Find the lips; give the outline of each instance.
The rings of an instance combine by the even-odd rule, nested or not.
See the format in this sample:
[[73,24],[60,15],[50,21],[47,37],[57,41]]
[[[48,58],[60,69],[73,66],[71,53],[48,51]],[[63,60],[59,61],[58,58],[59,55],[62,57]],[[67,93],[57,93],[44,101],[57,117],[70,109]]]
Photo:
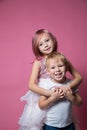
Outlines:
[[47,51],[48,51],[52,48],[50,47],[46,49],[44,50]]
[[58,73],[54,75],[56,76],[54,77],[61,78],[62,74],[63,73]]

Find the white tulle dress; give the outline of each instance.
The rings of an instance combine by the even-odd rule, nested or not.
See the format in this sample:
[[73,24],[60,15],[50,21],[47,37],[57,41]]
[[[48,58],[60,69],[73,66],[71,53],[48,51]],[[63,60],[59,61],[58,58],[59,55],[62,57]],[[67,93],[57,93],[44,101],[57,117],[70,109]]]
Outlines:
[[[38,100],[40,96],[37,94],[29,90],[25,95],[20,98],[21,101],[26,101],[26,104],[25,104],[23,112],[20,118],[19,119],[18,123],[20,126],[19,130],[42,130],[42,128],[45,116],[46,116],[46,110],[41,110],[38,105]],[[40,72],[38,82],[40,78],[40,81],[43,83],[39,83],[44,87],[45,79],[46,81],[49,77],[47,73],[46,72],[45,63],[44,58],[39,60],[41,64],[40,68]]]

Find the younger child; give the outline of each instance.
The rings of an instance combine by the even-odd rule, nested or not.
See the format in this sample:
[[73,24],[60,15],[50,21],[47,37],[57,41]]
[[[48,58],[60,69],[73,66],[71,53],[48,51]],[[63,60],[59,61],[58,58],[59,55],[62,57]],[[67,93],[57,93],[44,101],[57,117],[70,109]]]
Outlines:
[[[22,101],[27,101],[27,103],[24,108],[24,110],[20,118],[18,123],[21,125],[20,130],[32,130],[29,128],[32,128],[33,124],[33,123],[37,121],[37,117],[34,117],[33,119],[33,113],[37,112],[36,105],[41,94],[47,97],[51,96],[52,92],[53,94],[55,90],[49,90],[45,88],[44,87],[44,83],[50,78],[46,70],[45,62],[48,55],[54,52],[57,52],[57,44],[58,44],[56,39],[54,35],[50,32],[44,29],[39,29],[35,34],[32,40],[32,45],[33,51],[36,57],[36,58],[33,64],[32,71],[30,77],[29,84],[29,88],[30,90],[22,97],[21,98]],[[79,74],[71,64],[72,63],[68,62],[69,65],[68,70],[72,75],[73,77],[73,79],[68,86],[70,88],[75,88],[81,83],[82,79],[81,75]],[[64,93],[68,90],[66,88],[65,85],[62,89]],[[42,82],[42,84],[40,85],[37,84],[40,82]],[[44,116],[46,114],[43,114],[42,119]]]
[[77,90],[73,90],[73,94],[69,88],[68,88],[65,94],[61,90],[61,89],[64,85],[66,87],[69,83],[70,85],[71,80],[66,77],[67,67],[67,61],[65,57],[62,54],[58,53],[55,53],[51,54],[47,57],[46,62],[47,70],[50,76],[50,79],[45,82],[44,87],[45,88],[49,90],[59,86],[61,88],[55,89],[55,91],[50,97],[42,96],[41,97],[39,101],[39,107],[44,110],[48,108],[47,113],[44,123],[45,123],[44,128],[44,130],[75,130],[75,127],[73,122],[72,113],[72,104],[79,106],[82,104],[82,100],[81,98],[76,91]]

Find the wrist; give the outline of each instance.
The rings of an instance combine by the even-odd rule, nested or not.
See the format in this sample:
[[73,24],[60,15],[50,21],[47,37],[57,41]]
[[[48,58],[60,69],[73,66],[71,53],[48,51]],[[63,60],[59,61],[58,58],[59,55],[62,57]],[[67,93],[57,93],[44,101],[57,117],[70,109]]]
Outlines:
[[67,90],[71,90],[71,88],[70,83],[67,87]]
[[48,89],[47,91],[46,89],[45,94],[44,96],[49,97],[51,96],[51,93]]
[[73,104],[75,100],[75,97],[72,95],[70,99],[70,100]]

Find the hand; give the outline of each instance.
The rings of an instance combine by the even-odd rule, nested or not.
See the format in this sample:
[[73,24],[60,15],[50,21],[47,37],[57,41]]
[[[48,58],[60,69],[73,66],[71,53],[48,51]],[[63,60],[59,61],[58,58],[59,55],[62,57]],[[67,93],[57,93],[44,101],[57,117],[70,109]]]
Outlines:
[[71,101],[72,101],[73,97],[74,97],[71,89],[68,88],[66,92],[65,97],[66,98]]
[[59,90],[61,90],[65,96],[67,90],[66,86],[60,86],[60,87],[56,87],[56,89],[59,88]]
[[64,98],[65,95],[64,94],[63,90],[59,88],[58,90],[59,92],[60,98]]
[[49,91],[49,96],[51,96],[55,91],[56,93],[56,89],[57,90],[61,87],[53,86]]
[[64,96],[64,95],[63,91],[59,88],[55,89],[54,93],[52,93],[50,97],[51,101],[53,101],[54,102],[59,100],[63,98]]

